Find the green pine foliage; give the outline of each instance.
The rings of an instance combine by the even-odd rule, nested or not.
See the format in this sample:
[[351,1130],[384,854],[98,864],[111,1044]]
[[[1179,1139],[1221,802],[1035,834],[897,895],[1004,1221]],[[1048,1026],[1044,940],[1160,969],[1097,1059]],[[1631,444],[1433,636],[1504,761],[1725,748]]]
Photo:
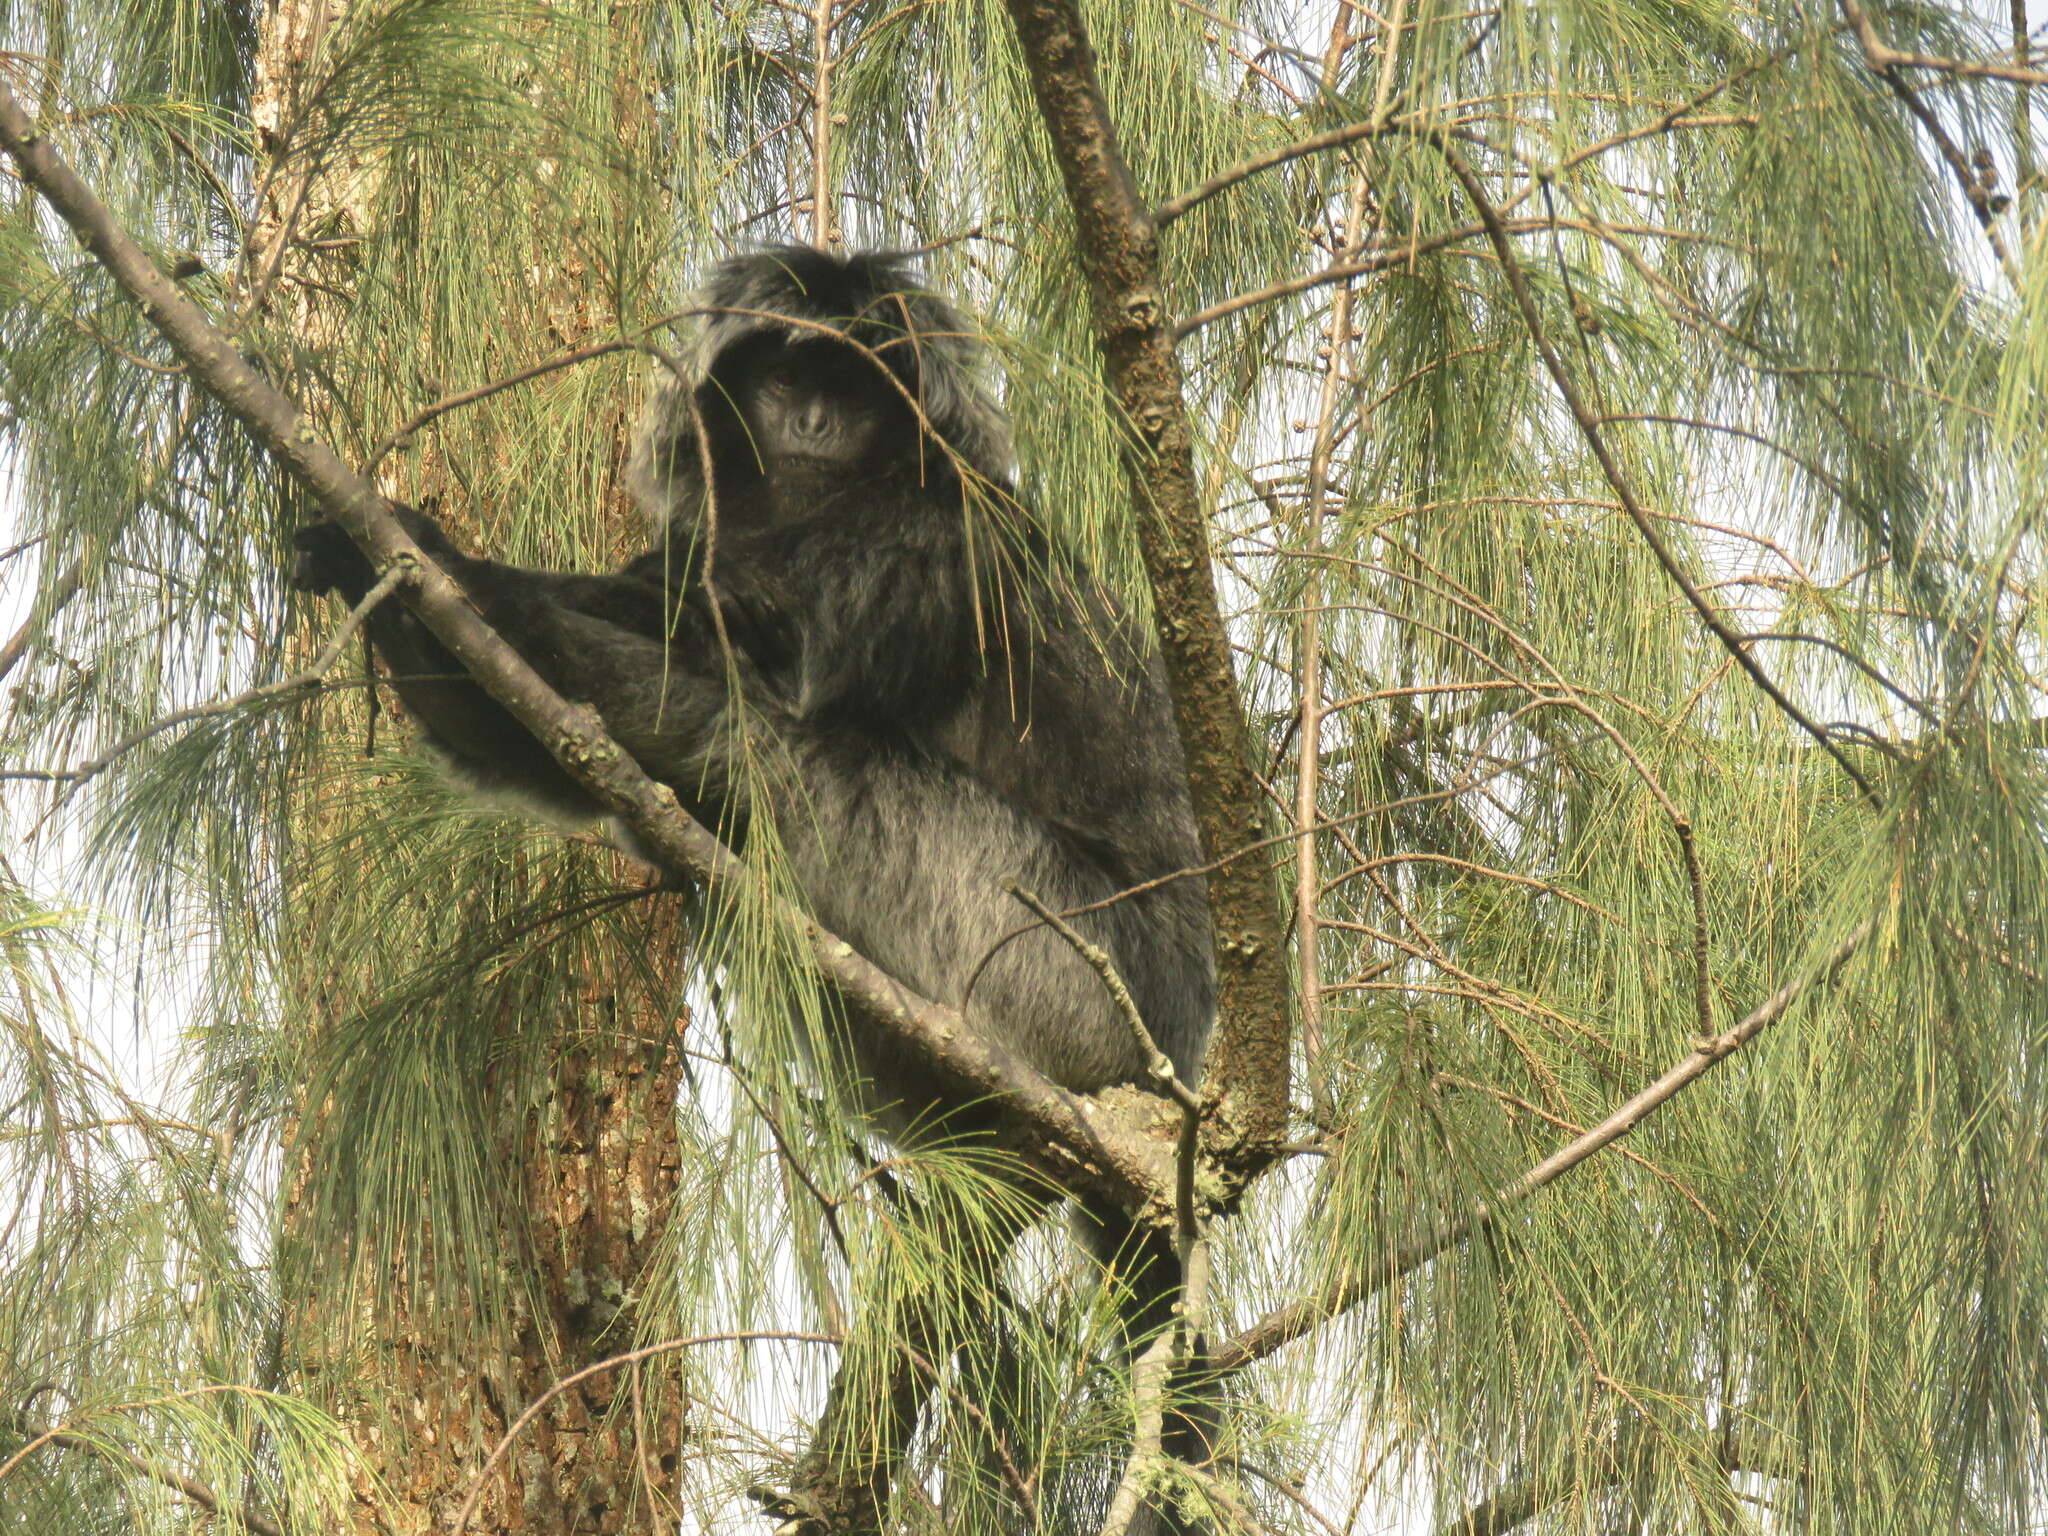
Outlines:
[[[1137,186],[1158,201],[1310,135],[1363,122],[1379,131],[1235,180],[1161,232],[1171,312],[1195,325],[1181,350],[1281,900],[1312,858],[1320,1055],[1297,1060],[1297,1149],[1216,1227],[1215,1337],[1347,1286],[1365,1297],[1235,1378],[1225,1457],[1180,1491],[1226,1531],[2016,1533],[2038,1527],[2048,1391],[2048,656],[2048,248],[2028,87],[1937,69],[1877,71],[1833,8],[1572,0],[1522,8],[1396,0],[1380,9],[1094,0],[1086,13]],[[351,1442],[280,1339],[377,1309],[379,1279],[430,1261],[449,1290],[448,1347],[487,1348],[519,1310],[523,1268],[497,1237],[520,1189],[489,1122],[543,1091],[549,1042],[622,1025],[582,1007],[589,975],[619,975],[641,1018],[684,1019],[683,1181],[629,1346],[688,1338],[684,1504],[703,1528],[745,1529],[744,1487],[782,1473],[836,1359],[882,1362],[908,1308],[972,1345],[949,1364],[897,1509],[904,1529],[1071,1531],[1098,1517],[1128,1425],[1110,1309],[1047,1205],[983,1147],[884,1148],[828,1070],[834,1021],[799,962],[771,837],[749,843],[750,883],[706,898],[651,891],[596,839],[463,801],[371,711],[359,649],[311,689],[129,738],[168,715],[290,674],[338,620],[284,592],[289,536],[308,510],[17,178],[0,195],[0,583],[24,636],[0,730],[0,1532],[226,1531],[243,1508],[301,1534],[346,1518]],[[929,280],[970,307],[1004,365],[1024,488],[1144,613],[1135,523],[1061,183],[1002,7],[991,0],[854,0],[829,9],[830,110],[811,10],[765,1],[359,0],[312,57],[281,119],[257,111],[256,17],[199,0],[0,2],[0,74],[129,229],[358,462],[433,401],[597,342],[676,344],[692,271],[749,242],[814,238],[819,154],[845,242],[924,249]],[[442,415],[396,444],[379,471],[393,496],[433,495],[473,544],[515,562],[598,569],[641,538],[616,476],[649,359],[629,344]],[[1496,1194],[1785,986],[1804,989],[1783,1017],[1582,1167],[1518,1202]],[[1867,12],[1893,50],[2012,63],[2008,20],[1936,1]],[[1322,671],[1316,826],[1296,825],[1304,660]],[[1737,644],[1717,642],[1623,508],[1623,486]],[[1036,1223],[1006,1265],[963,1264],[958,1232]],[[1515,257],[1499,260],[1445,147],[1479,176]],[[1538,336],[1601,424],[1612,474],[1565,405]],[[644,934],[657,914],[689,943],[687,976],[651,961]],[[304,198],[291,249],[267,263],[261,212]],[[1775,706],[1732,652],[1760,666],[1821,734]],[[166,1475],[220,1491],[220,1524]]]

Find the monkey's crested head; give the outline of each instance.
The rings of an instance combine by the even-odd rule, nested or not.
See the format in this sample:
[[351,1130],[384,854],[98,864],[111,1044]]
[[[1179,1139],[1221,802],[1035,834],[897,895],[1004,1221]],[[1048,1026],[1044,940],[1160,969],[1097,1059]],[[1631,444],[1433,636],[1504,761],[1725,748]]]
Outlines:
[[[627,469],[627,486],[656,527],[700,517],[705,485],[695,416],[712,402],[705,397],[722,358],[743,343],[778,332],[794,343],[837,335],[889,371],[916,403],[933,436],[965,467],[992,482],[1007,483],[1012,465],[1009,422],[987,386],[987,349],[959,311],[921,285],[908,258],[881,251],[835,255],[804,246],[779,246],[728,259],[710,270],[695,299],[701,312],[692,341],[676,360],[684,376],[660,364]],[[892,388],[878,377],[878,391]]]

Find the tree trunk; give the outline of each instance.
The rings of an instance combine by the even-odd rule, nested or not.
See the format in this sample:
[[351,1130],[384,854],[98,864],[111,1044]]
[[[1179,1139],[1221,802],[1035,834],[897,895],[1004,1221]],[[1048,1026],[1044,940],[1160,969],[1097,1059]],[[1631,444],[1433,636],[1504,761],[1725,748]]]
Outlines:
[[[646,987],[611,982],[681,953],[683,937],[668,917],[647,916],[656,928],[637,963],[593,964],[577,1017],[564,1018],[544,1064],[524,1077],[493,1079],[484,1110],[497,1169],[520,1186],[504,1203],[497,1252],[524,1271],[507,1277],[508,1307],[493,1329],[457,1313],[473,1300],[422,1232],[403,1272],[330,1274],[312,1257],[335,1247],[303,1197],[314,1161],[349,1153],[321,1141],[319,1107],[301,1100],[283,1239],[290,1276],[283,1358],[311,1394],[350,1424],[361,1457],[354,1527],[365,1536],[419,1536],[445,1530],[517,1418],[566,1376],[634,1346],[642,1281],[674,1201],[679,1168],[676,1111],[681,1059],[678,1021],[648,1003]],[[595,1376],[553,1396],[489,1471],[466,1529],[481,1536],[649,1536],[674,1529],[684,1399],[677,1360],[661,1358]],[[315,162],[289,132],[297,99],[347,15],[341,0],[275,0],[263,15],[254,116],[270,165],[241,286],[244,302],[284,316],[309,345],[334,341],[359,263],[355,242],[379,238],[371,226],[382,166],[344,155]],[[576,345],[610,324],[610,300],[574,259],[525,269],[538,349]],[[443,513],[461,537],[474,532],[476,509],[431,455],[413,461],[412,488],[447,481]],[[324,380],[286,381],[317,421]],[[590,428],[624,438],[628,401]],[[325,812],[313,806],[302,813],[309,832]],[[310,1008],[315,1029],[336,1024]]]

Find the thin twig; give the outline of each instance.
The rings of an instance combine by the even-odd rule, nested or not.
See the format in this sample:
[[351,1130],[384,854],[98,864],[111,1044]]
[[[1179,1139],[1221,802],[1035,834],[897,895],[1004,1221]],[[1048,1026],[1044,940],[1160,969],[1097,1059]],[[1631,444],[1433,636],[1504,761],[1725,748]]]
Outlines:
[[2003,272],[2016,290],[2023,285],[2019,271],[1997,229],[1996,220],[2003,200],[1995,202],[1990,186],[1980,181],[1971,164],[1933,110],[1899,75],[1900,57],[1878,44],[1873,52],[1874,29],[1852,0],[1848,0],[1843,10],[1856,27],[1866,63],[1933,140],[1938,154],[1950,169],[1965,199],[1970,205]]
[[[1332,281],[1388,269],[1485,232],[1482,225],[1473,225],[1421,240],[1412,240],[1370,257],[1228,299],[1184,319],[1176,329],[1176,342],[1229,313]],[[1794,44],[1744,66],[1650,121],[1583,147],[1559,163],[1554,174],[1560,175],[1595,157],[1639,139],[1689,128],[1755,127],[1758,119],[1743,114],[1701,115],[1697,109],[1752,74],[1782,62],[1798,49]],[[1311,137],[1235,166],[1186,193],[1160,205],[1154,216],[1162,227],[1203,201],[1252,174],[1306,154],[1390,132],[1416,132],[1414,117],[1397,120],[1376,120],[1353,124]],[[1517,233],[1544,227],[1545,220],[1506,220]]]
[[[0,648],[0,680],[4,680],[20,661],[39,634],[46,630],[83,588],[90,566],[89,552],[77,555],[43,596],[13,635]],[[111,548],[176,459],[196,418],[201,395],[193,390],[182,401],[176,422],[139,479],[136,494],[115,520],[112,527],[99,542],[102,548]]]
[[1184,1241],[1191,1241],[1200,1228],[1194,1195],[1201,1103],[1194,1091],[1178,1077],[1173,1061],[1158,1047],[1126,985],[1106,951],[1086,939],[1033,893],[1013,880],[1005,881],[1005,889],[1066,943],[1096,972],[1144,1056],[1148,1073],[1182,1110],[1183,1118],[1177,1153],[1176,1220]]
[[[169,1470],[158,1468],[129,1452],[100,1444],[66,1426],[56,1426],[34,1435],[0,1465],[0,1480],[4,1480],[38,1449],[49,1444],[96,1454],[119,1456],[154,1481],[179,1492],[210,1512],[218,1513],[221,1501],[216,1491]],[[110,1405],[95,1410],[92,1416],[98,1418],[219,1394],[232,1394],[266,1399],[271,1395],[237,1383],[218,1383],[173,1392],[153,1398]],[[279,1526],[246,1510],[239,1512],[242,1522],[263,1536],[285,1536]],[[6,90],[4,78],[0,78],[0,93]]]
[[[1484,224],[1475,223],[1379,252],[1355,261],[1334,264],[1314,273],[1280,281],[1263,288],[1230,297],[1184,318],[1174,328],[1174,339],[1177,344],[1202,328],[1240,310],[1355,277],[1396,269],[1410,264],[1413,259],[1485,234]],[[1541,227],[1539,221],[1528,221],[1531,228]]]
[[1146,1476],[1151,1467],[1167,1459],[1163,1448],[1167,1393],[1173,1375],[1178,1348],[1177,1329],[1171,1328],[1159,1334],[1134,1361],[1131,1371],[1132,1390],[1137,1410],[1130,1454],[1100,1529],[1100,1536],[1127,1536],[1144,1498]]
[[[1313,829],[1319,818],[1324,710],[1322,599],[1325,590],[1319,568],[1309,565],[1301,596],[1297,774],[1293,822],[1298,829]],[[1329,312],[1327,361],[1320,384],[1314,436],[1302,504],[1303,537],[1310,553],[1321,552],[1338,408],[1344,396],[1344,362],[1353,346],[1352,284],[1339,285]],[[1320,1109],[1323,1099],[1323,1022],[1318,925],[1320,874],[1317,839],[1309,834],[1296,847],[1295,927],[1301,1037],[1311,1104]],[[1362,165],[1354,171],[1340,233],[1342,248],[1351,249],[1359,244],[1370,205],[1371,183]],[[1372,117],[1376,123],[1384,120],[1384,99],[1391,86],[1391,67],[1406,0],[1397,0],[1382,61],[1379,102]],[[1340,9],[1332,53],[1340,53],[1348,31],[1349,11]]]
[[702,1335],[663,1341],[601,1360],[557,1380],[521,1412],[497,1442],[474,1477],[465,1500],[448,1528],[449,1536],[463,1536],[481,1498],[486,1479],[502,1461],[518,1436],[526,1430],[550,1402],[571,1388],[597,1376],[665,1354],[706,1344],[765,1342],[817,1343],[837,1347],[843,1342],[838,1336],[811,1332],[761,1330]]
[[[1379,803],[1339,817],[1324,819],[1311,829],[1291,828],[1287,831],[1241,844],[1214,860],[1173,870],[1121,889],[1099,899],[1067,909],[1061,916],[1071,918],[1102,910],[1185,879],[1205,877],[1249,855],[1293,842],[1321,831],[1348,826],[1380,815],[1455,798],[1529,764],[1524,760],[1493,766],[1485,774],[1469,773],[1443,788],[1422,792]],[[1035,931],[1037,924],[1027,924],[1004,934],[990,946],[967,977],[959,1007],[964,1010],[987,968],[1007,945]]]
[[1219,1348],[1212,1363],[1219,1372],[1239,1369],[1299,1338],[1490,1226],[1509,1207],[1529,1197],[1618,1140],[1716,1066],[1782,1018],[1813,984],[1830,979],[1873,932],[1873,923],[1865,922],[1852,931],[1812,972],[1787,982],[1742,1020],[1723,1033],[1696,1041],[1693,1050],[1594,1126],[1505,1185],[1461,1219],[1390,1254],[1383,1265],[1340,1286],[1323,1297],[1281,1306]]
[[412,579],[418,566],[400,562],[385,572],[350,612],[309,666],[285,679],[246,690],[227,698],[172,712],[131,733],[106,752],[73,769],[52,771],[49,776],[70,781],[56,808],[60,809],[89,781],[121,757],[167,729],[200,719],[235,713],[254,705],[308,690],[319,685],[340,654],[342,647],[381,602],[399,586]]
[[[1244,309],[1355,277],[1407,267],[1420,256],[1431,255],[1486,234],[1484,223],[1474,222],[1424,238],[1412,237],[1397,240],[1393,237],[1367,257],[1335,264],[1309,274],[1279,281],[1270,286],[1227,298],[1180,321],[1173,332],[1176,343],[1217,320]],[[1546,218],[1529,217],[1503,220],[1505,227],[1516,234],[1546,233],[1554,222]],[[1698,238],[1673,229],[1616,226],[1617,230],[1666,238]],[[1582,227],[1571,220],[1562,220],[1563,227]]]
[[839,234],[831,182],[832,119],[832,88],[836,64],[832,50],[836,0],[816,0],[807,17],[812,29],[812,80],[810,89],[813,124],[812,134],[811,243],[821,250],[836,245]]
[[1828,637],[1801,632],[1769,631],[1748,634],[1742,637],[1746,643],[1768,641],[1793,642],[1811,644],[1833,653],[1865,675],[1930,725],[1940,726],[1940,718],[1926,704],[1893,682],[1878,668],[1846,646]]
[[474,388],[447,395],[419,411],[380,440],[363,462],[361,473],[372,477],[385,457],[439,416],[548,374],[618,351],[637,350],[642,337],[692,314],[695,310],[682,310],[638,328],[628,336],[570,351]]
[[1244,160],[1184,193],[1158,205],[1153,215],[1156,224],[1162,229],[1200,204],[1233,186],[1263,171],[1324,150],[1342,147],[1387,131],[1382,123],[1368,121],[1349,124],[1301,139],[1275,150]]

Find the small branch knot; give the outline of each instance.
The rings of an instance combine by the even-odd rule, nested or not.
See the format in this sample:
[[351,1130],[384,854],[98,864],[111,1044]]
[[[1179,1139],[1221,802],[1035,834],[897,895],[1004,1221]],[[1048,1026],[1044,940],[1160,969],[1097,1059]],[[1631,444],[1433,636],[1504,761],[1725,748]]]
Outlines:
[[1134,290],[1125,300],[1123,307],[1125,317],[1134,325],[1147,329],[1155,328],[1162,323],[1164,308],[1160,295],[1155,291],[1148,289]]

